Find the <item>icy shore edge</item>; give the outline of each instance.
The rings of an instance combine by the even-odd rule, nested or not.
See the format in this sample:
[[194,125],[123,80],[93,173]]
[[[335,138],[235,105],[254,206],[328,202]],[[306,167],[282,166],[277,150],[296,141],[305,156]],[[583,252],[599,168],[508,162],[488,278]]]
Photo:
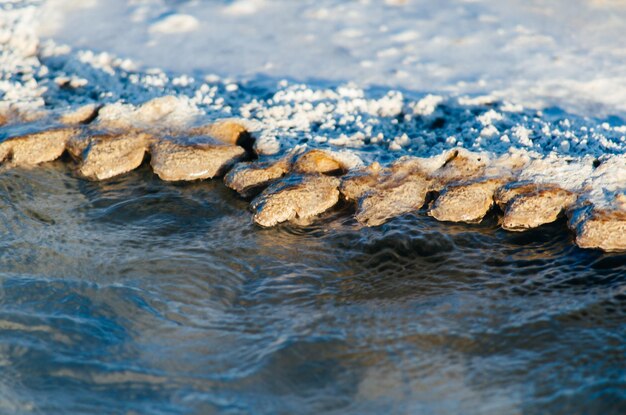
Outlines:
[[626,250],[626,127],[619,122],[598,121],[559,112],[534,111],[489,97],[452,97],[396,91],[365,91],[353,85],[325,88],[280,81],[238,82],[210,75],[197,79],[187,75],[171,76],[157,69],[140,70],[132,62],[102,53],[75,51],[49,41],[41,43],[33,31],[37,8],[34,1],[3,3],[0,18],[0,42],[3,57],[0,63],[0,158],[3,168],[33,166],[59,158],[65,151],[71,155],[82,178],[101,181],[137,168],[149,153],[153,171],[164,180],[197,180],[225,176],[225,183],[245,197],[257,196],[251,202],[255,222],[266,227],[285,221],[307,221],[333,207],[342,199],[355,203],[355,219],[364,226],[377,226],[396,216],[423,208],[436,220],[477,223],[493,208],[502,211],[501,227],[516,232],[549,223],[566,213],[579,246],[614,251]]

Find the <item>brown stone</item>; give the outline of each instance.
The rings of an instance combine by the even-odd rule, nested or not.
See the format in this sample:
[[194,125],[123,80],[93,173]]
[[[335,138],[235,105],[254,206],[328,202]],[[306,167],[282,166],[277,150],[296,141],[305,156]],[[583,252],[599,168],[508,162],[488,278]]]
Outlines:
[[311,218],[320,214],[334,206],[339,201],[339,193],[338,188],[340,180],[334,177],[319,175],[292,175],[270,186],[264,191],[252,202],[251,206],[254,211],[254,221],[261,226],[269,227],[288,220]]
[[504,179],[500,178],[493,178],[480,180],[468,183],[460,183],[449,186],[441,192],[439,196],[435,201],[429,215],[440,221],[464,222],[469,223],[477,223],[482,220],[494,204],[493,196],[496,189],[503,184]]
[[140,166],[144,158],[145,154],[152,139],[150,135],[143,133],[130,132],[125,134],[102,134],[89,137],[88,144],[82,154],[83,160],[79,167],[79,173],[90,180],[104,180],[133,170]]
[[234,145],[238,145],[248,150],[251,150],[254,141],[253,137],[246,127],[242,123],[235,120],[225,119],[227,120],[219,120],[211,124],[206,125],[190,129],[187,134],[194,136],[207,136],[212,137],[224,143]]
[[555,221],[563,211],[569,207],[576,201],[577,197],[575,193],[553,186],[547,186],[524,193],[518,194],[510,199],[506,205],[502,222],[502,228],[508,230],[515,231],[519,231],[537,227]]
[[608,209],[602,210],[589,206],[574,214],[570,220],[570,226],[576,234],[576,244],[582,248],[595,248],[610,252],[622,251],[626,251],[626,211]]
[[360,199],[357,206],[357,211],[355,216],[358,222],[366,226],[377,226],[382,224],[394,217],[419,209],[425,204],[426,198],[432,183],[430,179],[421,173],[415,173],[396,180],[394,179],[389,180],[375,187],[374,190],[365,193]]
[[309,150],[297,158],[293,166],[293,170],[295,173],[308,174],[318,173],[325,174],[345,173],[347,170],[343,164],[329,153],[322,150]]
[[355,171],[343,177],[340,187],[340,191],[346,200],[351,201],[356,201],[367,193],[374,189],[381,181],[385,170],[376,162],[369,166]]
[[62,115],[59,118],[59,122],[69,125],[87,124],[94,120],[97,117],[100,106],[93,104],[87,104],[72,111]]
[[79,135],[82,130],[75,128],[59,128],[46,131],[42,131],[9,138],[0,143],[0,160],[13,166],[30,166],[45,162],[52,161],[60,157],[65,150],[67,142],[73,137]]
[[265,162],[249,162],[239,163],[227,173],[224,178],[224,182],[226,186],[236,191],[243,197],[249,197],[254,195],[277,179],[281,178],[289,172],[291,166],[290,157],[286,157],[277,161]]
[[196,144],[183,144],[165,140],[157,140],[150,145],[151,163],[153,170],[162,180],[171,181],[185,181],[212,178],[224,174],[226,170],[245,155],[245,150],[241,147],[234,145],[228,145],[215,141]]
[[448,184],[457,181],[466,181],[478,178],[483,176],[488,162],[486,156],[464,150],[454,150],[444,164],[432,174],[434,189],[441,190]]

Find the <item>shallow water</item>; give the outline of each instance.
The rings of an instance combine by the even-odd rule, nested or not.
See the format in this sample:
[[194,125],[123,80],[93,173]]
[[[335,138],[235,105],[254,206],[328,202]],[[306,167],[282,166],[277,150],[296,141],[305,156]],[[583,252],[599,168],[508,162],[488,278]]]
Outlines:
[[99,184],[78,180],[66,164],[56,162],[34,170],[16,170],[0,173],[0,413],[148,413],[152,414],[265,413],[509,413],[626,413],[626,256],[576,248],[562,221],[531,232],[514,234],[499,230],[494,217],[477,226],[439,223],[422,214],[406,215],[376,229],[358,229],[346,205],[307,227],[286,225],[264,230],[253,225],[246,203],[217,181],[182,184],[161,183],[146,167],[124,177]]

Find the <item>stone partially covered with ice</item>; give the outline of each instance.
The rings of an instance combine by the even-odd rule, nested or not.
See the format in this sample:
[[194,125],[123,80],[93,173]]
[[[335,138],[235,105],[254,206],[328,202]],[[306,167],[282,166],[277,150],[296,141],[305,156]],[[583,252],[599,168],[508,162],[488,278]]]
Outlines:
[[575,243],[582,248],[595,248],[610,252],[619,251],[626,251],[626,203],[618,197],[617,197],[612,208],[600,209],[591,205],[586,206],[571,213],[569,224],[570,228],[575,232],[576,236]]
[[317,216],[331,208],[339,201],[339,193],[338,188],[340,181],[337,177],[321,175],[293,175],[269,187],[258,196],[251,204],[254,214],[253,218],[256,223],[264,227],[270,227],[282,222],[297,219],[305,219]]
[[224,178],[225,185],[239,193],[242,197],[249,197],[256,194],[277,179],[281,178],[289,172],[291,168],[291,156],[287,156],[276,161],[250,162],[239,163],[228,172]]
[[393,178],[376,187],[359,199],[355,216],[358,222],[366,226],[377,226],[382,224],[394,217],[419,209],[425,204],[427,195],[432,185],[432,180],[418,171],[400,178]]
[[501,205],[503,200],[509,198],[504,209],[504,216],[502,220],[502,228],[508,230],[517,231],[535,228],[544,224],[553,222],[567,209],[574,204],[577,199],[578,195],[571,191],[554,186],[540,185],[533,184],[520,186],[521,191],[517,193],[509,192],[504,197],[499,196]]
[[447,187],[443,190],[434,202],[429,214],[436,219],[440,221],[448,221],[457,222],[476,223],[481,221],[493,206],[494,202],[493,196],[497,188],[503,185],[507,180],[503,178],[492,178],[480,180],[469,183],[454,184]]
[[30,166],[54,160],[60,157],[63,153],[69,140],[81,134],[81,130],[77,128],[54,128],[49,130],[36,132],[7,138],[0,143],[0,161],[4,164],[9,164],[12,166]]
[[245,157],[245,149],[239,146],[226,144],[215,140],[209,140],[199,143],[181,143],[163,139],[153,141],[150,147],[151,159],[150,163],[154,172],[164,181],[185,181],[211,178],[222,175],[235,163]]
[[133,170],[140,166],[148,149],[149,145],[152,140],[152,136],[148,134],[143,133],[129,132],[131,133],[113,134],[100,134],[91,136],[85,141],[80,141],[87,144],[85,148],[80,154],[81,160],[78,170],[81,175],[86,178],[92,180],[104,180]]

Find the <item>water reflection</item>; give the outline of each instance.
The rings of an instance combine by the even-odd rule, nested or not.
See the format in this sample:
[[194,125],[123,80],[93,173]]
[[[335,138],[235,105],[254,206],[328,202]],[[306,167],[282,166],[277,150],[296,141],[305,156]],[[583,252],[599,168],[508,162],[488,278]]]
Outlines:
[[626,256],[579,250],[560,222],[524,234],[499,231],[494,217],[477,226],[441,224],[419,213],[407,215],[376,229],[359,229],[346,205],[306,227],[283,225],[271,230],[254,227],[246,203],[216,181],[172,185],[158,181],[147,168],[104,183],[81,182],[64,163],[52,163],[44,168],[3,172],[0,178],[0,410],[7,413],[353,413],[623,413],[626,403],[626,325]]

